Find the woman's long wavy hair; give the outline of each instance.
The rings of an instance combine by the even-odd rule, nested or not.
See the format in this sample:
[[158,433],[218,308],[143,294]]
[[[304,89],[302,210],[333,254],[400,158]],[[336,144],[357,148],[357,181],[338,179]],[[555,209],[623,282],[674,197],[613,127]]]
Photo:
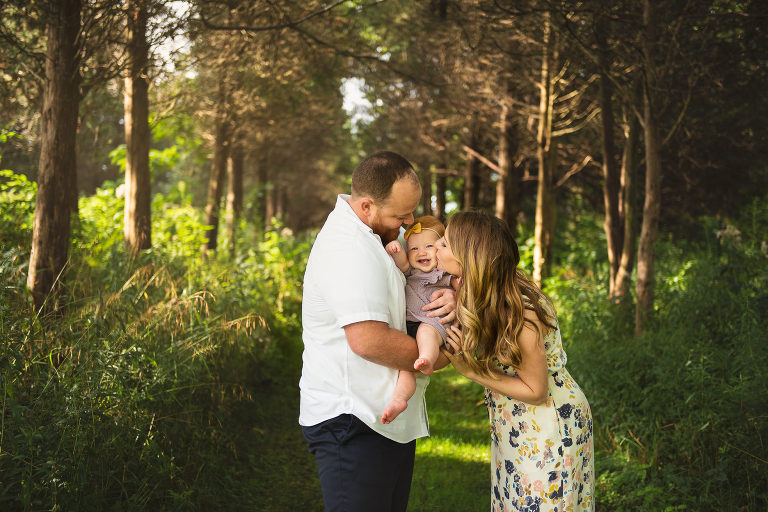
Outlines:
[[455,258],[462,267],[463,274],[457,296],[457,318],[462,328],[463,337],[462,348],[468,363],[476,372],[490,376],[494,375],[491,370],[497,362],[515,368],[520,367],[522,357],[518,339],[526,322],[544,336],[538,326],[523,315],[526,309],[534,311],[541,324],[549,328],[555,328],[554,309],[549,298],[519,270],[519,251],[510,230],[505,222],[488,214],[467,211],[454,214],[450,219],[446,232],[446,237]]

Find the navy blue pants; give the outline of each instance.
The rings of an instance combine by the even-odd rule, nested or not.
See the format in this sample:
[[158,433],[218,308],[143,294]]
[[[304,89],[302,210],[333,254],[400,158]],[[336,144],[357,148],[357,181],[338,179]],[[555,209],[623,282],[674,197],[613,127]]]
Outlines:
[[352,414],[345,414],[310,427],[302,427],[303,433],[309,444],[309,450],[316,458],[326,512],[400,512],[406,510],[409,496],[415,455],[415,441],[403,444],[388,439],[374,431]]

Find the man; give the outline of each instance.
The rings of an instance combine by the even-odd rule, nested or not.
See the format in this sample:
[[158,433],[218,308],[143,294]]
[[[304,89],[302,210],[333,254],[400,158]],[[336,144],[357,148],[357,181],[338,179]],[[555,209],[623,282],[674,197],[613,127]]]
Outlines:
[[[418,351],[415,340],[405,333],[405,279],[383,246],[398,238],[401,227],[414,221],[413,213],[420,202],[421,186],[412,166],[405,158],[393,152],[377,152],[361,162],[353,173],[351,196],[339,195],[336,205],[316,239],[308,260],[305,276],[302,317],[304,349],[299,422],[317,463],[326,511],[406,511],[412,476],[416,438],[429,435],[424,396],[429,377],[418,374],[417,388],[406,409],[392,423],[385,425],[378,421],[393,392],[399,370],[412,370]],[[434,316],[445,315],[444,322],[454,318],[455,297],[451,291],[436,294],[427,306]],[[442,354],[435,367],[444,367],[448,359]]]

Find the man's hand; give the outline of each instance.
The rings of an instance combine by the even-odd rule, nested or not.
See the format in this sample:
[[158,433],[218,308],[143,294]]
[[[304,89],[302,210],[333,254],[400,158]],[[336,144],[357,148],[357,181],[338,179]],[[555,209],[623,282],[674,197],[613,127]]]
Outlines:
[[446,288],[434,292],[431,297],[431,302],[422,307],[422,311],[427,312],[426,316],[431,317],[443,317],[439,320],[442,325],[450,323],[456,318],[455,308],[456,310],[456,299],[454,290]]

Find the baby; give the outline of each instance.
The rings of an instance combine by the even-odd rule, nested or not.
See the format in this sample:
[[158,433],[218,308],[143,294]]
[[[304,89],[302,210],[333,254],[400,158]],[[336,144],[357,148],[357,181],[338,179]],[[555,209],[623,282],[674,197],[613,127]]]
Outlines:
[[[435,242],[444,235],[445,228],[439,220],[432,216],[421,216],[406,231],[404,237],[407,244],[407,255],[398,241],[390,242],[386,247],[387,252],[392,256],[397,266],[406,275],[406,317],[409,335],[415,336],[420,354],[413,367],[427,375],[433,373],[433,368],[446,337],[445,327],[439,322],[439,318],[427,317],[421,307],[431,301],[432,294],[437,290],[450,287],[456,288],[458,280],[454,276],[436,268],[437,263]],[[407,401],[415,391],[415,375],[409,371],[400,371],[393,396],[381,417],[382,423],[387,424],[394,420],[407,406]]]

